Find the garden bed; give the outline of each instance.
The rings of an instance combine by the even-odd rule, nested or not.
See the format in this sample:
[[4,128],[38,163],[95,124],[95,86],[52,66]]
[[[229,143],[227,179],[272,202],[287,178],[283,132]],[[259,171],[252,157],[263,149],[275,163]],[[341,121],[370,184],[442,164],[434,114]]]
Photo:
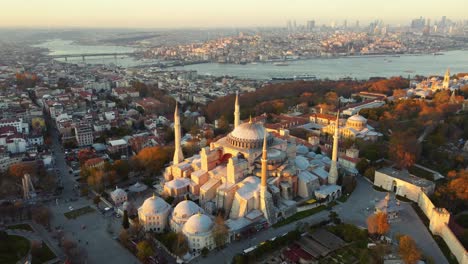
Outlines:
[[74,210],[64,213],[65,217],[69,219],[75,219],[80,216],[86,214],[95,212],[95,209],[94,209],[89,206],[85,206],[87,207],[84,207]]
[[301,212],[297,212],[297,213],[273,225],[274,228],[277,228],[288,224],[294,222],[312,215],[322,211],[326,209],[327,207],[324,205],[320,205],[320,206],[307,210]]
[[27,231],[34,232],[33,228],[28,224],[15,224],[17,225],[13,225],[6,227],[9,229],[15,230],[14,229],[18,230],[22,230]]

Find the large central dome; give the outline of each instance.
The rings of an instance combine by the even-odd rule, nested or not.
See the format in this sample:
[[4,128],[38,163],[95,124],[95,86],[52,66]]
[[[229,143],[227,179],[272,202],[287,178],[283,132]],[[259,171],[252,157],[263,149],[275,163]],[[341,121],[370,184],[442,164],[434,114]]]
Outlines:
[[[263,144],[263,140],[266,132],[265,129],[261,123],[247,122],[249,123],[244,123],[237,126],[228,136],[228,142],[232,145],[236,147],[249,149],[256,148],[261,148]],[[268,136],[267,143],[271,143],[272,138]]]

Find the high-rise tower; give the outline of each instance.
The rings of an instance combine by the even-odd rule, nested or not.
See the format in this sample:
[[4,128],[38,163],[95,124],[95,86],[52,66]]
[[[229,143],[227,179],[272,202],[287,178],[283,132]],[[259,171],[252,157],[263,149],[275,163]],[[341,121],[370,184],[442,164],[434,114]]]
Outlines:
[[175,146],[173,162],[174,165],[178,164],[184,160],[181,144],[181,132],[180,119],[178,107],[178,103],[176,101],[176,106],[174,116],[174,124],[175,142]]
[[240,126],[240,108],[238,98],[238,92],[236,91],[235,107],[234,112],[234,128],[236,128],[239,124]]
[[267,185],[267,164],[268,160],[267,155],[267,138],[268,134],[265,130],[264,138],[262,154],[261,163],[261,175],[260,198],[260,203],[261,209],[263,213],[269,224],[273,224],[277,222],[275,211],[273,199],[272,195],[268,192]]
[[338,111],[336,119],[335,128],[333,139],[332,156],[331,164],[328,177],[328,183],[331,184],[336,184],[338,177],[338,170],[337,166],[338,152],[339,131],[339,111]]
[[445,74],[442,87],[444,89],[449,89],[450,79],[450,69],[448,68]]

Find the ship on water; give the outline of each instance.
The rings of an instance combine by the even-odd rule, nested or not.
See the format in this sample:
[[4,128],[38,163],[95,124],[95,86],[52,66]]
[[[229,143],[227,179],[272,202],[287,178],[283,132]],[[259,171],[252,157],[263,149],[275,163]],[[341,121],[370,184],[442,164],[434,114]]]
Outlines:
[[273,64],[273,65],[278,66],[289,66],[289,64],[285,62],[276,62],[274,63]]
[[315,80],[316,78],[316,76],[314,75],[305,74],[301,75],[296,75],[292,78],[295,80]]

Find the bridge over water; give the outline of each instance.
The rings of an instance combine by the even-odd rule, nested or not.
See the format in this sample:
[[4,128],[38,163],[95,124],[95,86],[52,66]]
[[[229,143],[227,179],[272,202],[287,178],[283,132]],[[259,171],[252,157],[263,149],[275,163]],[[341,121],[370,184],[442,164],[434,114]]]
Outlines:
[[123,53],[121,52],[119,53],[83,53],[65,54],[49,55],[50,57],[55,59],[60,58],[64,58],[66,62],[68,58],[77,58],[81,57],[83,61],[84,61],[86,57],[112,57],[117,58],[117,56],[129,56],[137,54],[136,52],[127,52]]

